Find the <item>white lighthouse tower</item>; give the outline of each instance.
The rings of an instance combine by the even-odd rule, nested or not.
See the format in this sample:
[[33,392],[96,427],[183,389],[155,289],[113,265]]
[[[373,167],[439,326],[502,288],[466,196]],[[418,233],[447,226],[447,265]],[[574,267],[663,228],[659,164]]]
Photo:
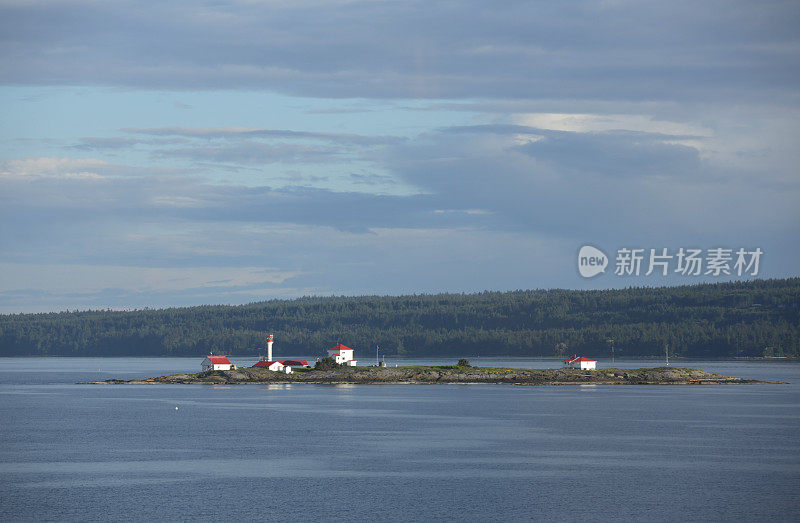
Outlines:
[[272,356],[273,334],[269,334],[267,338],[267,361],[273,361]]

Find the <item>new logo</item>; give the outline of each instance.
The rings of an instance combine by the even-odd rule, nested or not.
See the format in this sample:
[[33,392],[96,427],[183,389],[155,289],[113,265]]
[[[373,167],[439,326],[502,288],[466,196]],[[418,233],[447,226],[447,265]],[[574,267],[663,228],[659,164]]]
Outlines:
[[580,275],[586,278],[590,278],[604,272],[608,264],[608,257],[600,250],[592,246],[587,245],[580,248],[578,255],[578,268]]

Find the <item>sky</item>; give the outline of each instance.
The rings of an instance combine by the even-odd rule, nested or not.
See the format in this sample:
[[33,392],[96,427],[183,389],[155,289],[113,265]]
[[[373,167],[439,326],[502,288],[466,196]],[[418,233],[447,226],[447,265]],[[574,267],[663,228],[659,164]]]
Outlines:
[[[596,1],[530,2],[287,0],[178,1],[0,0],[0,313],[232,304],[309,295],[372,295],[550,288],[601,289],[799,276],[800,259],[800,4],[792,1]],[[584,278],[577,253],[589,244],[606,256],[604,272]],[[679,249],[696,249],[705,264],[697,275],[680,270]],[[642,249],[641,271],[624,264],[624,250]],[[668,261],[646,274],[655,253]],[[738,251],[759,265],[736,266]],[[712,257],[729,272],[712,270]]]

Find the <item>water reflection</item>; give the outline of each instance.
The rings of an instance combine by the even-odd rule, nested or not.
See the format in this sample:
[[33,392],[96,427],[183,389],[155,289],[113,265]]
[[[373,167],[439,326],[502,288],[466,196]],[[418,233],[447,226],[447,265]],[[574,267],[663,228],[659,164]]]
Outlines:
[[289,390],[293,387],[292,386],[291,384],[286,383],[284,384],[267,384],[262,386],[264,389],[272,391],[279,390]]

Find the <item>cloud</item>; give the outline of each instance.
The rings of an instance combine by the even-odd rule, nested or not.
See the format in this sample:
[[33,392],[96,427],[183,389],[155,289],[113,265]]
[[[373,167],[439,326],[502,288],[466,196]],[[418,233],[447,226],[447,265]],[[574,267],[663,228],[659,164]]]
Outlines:
[[131,147],[139,143],[139,140],[114,137],[85,137],[80,139],[80,144],[71,147],[75,149],[86,150],[122,149]]
[[[784,2],[508,2],[498,6],[470,0],[453,3],[318,0],[314,2],[227,0],[211,3],[62,0],[0,3],[0,82],[13,97],[0,172],[0,286],[0,306],[12,311],[15,303],[119,306],[252,300],[281,295],[468,290],[585,285],[571,269],[577,246],[587,242],[601,247],[762,246],[767,275],[796,274],[800,150],[796,146],[800,5]],[[48,273],[64,265],[59,287]]]
[[713,129],[684,122],[679,122],[657,119],[650,115],[638,114],[599,114],[565,113],[517,113],[511,119],[516,125],[559,131],[586,132],[621,131],[628,131],[675,136],[708,137],[713,135]]
[[[300,143],[263,143],[241,138],[244,128],[158,129],[151,134],[191,136],[192,142],[225,135],[221,144],[156,151],[160,156],[230,162],[233,166],[274,162],[331,162],[339,157],[373,163],[377,170],[348,174],[351,185],[368,189],[364,192],[286,185],[221,183],[202,178],[196,172],[153,168],[133,168],[96,159],[77,160],[42,158],[4,161],[2,174],[7,216],[30,217],[34,222],[45,223],[70,217],[83,223],[100,215],[124,228],[140,216],[152,221],[180,220],[186,223],[275,223],[330,227],[342,231],[365,233],[380,228],[418,228],[426,230],[464,228],[533,234],[580,241],[644,240],[656,233],[667,242],[687,238],[763,234],[759,213],[771,213],[774,234],[792,230],[797,216],[794,204],[799,188],[764,170],[729,168],[704,158],[698,149],[684,143],[687,139],[710,140],[708,136],[620,130],[563,131],[519,125],[499,124],[449,127],[364,152]],[[370,188],[394,183],[416,188],[412,194],[391,195],[368,192]],[[297,171],[283,182],[306,183],[313,175]],[[43,174],[61,182],[32,185],[29,178]],[[746,194],[748,199],[747,212],[730,205]],[[581,118],[576,121],[611,122],[614,118]],[[715,218],[698,231],[698,225],[710,215]],[[66,183],[67,175],[78,172],[92,175],[74,176]],[[632,118],[635,125],[649,120]]]
[[108,162],[101,159],[91,158],[82,159],[47,157],[39,157],[35,158],[9,159],[0,159],[0,179],[40,179],[47,178],[95,180],[103,178],[111,166]]
[[[105,222],[128,228],[136,219],[157,221],[173,219],[204,222],[227,222],[231,221],[273,223],[277,222],[329,226],[339,229],[364,232],[373,227],[453,226],[454,217],[440,217],[431,222],[433,210],[442,206],[436,197],[429,195],[396,196],[303,187],[286,187],[250,186],[212,183],[191,175],[176,176],[177,171],[155,168],[141,169],[90,159],[71,162],[50,157],[0,162],[6,166],[0,179],[3,207],[0,213],[9,223],[33,223],[45,227],[55,221],[71,220],[85,225],[101,216]],[[95,176],[68,176],[76,165],[93,165]],[[47,184],[36,172],[47,172]]]
[[[387,170],[404,181],[443,199],[443,209],[482,209],[491,213],[486,225],[494,229],[527,231],[575,241],[617,242],[622,241],[671,243],[685,241],[718,242],[747,237],[754,243],[768,234],[777,237],[794,229],[800,216],[791,202],[800,196],[800,186],[783,184],[781,177],[766,169],[735,169],[704,159],[695,148],[673,142],[683,137],[652,133],[620,131],[592,132],[568,132],[509,125],[450,127],[390,150],[384,160]],[[770,232],[764,231],[764,217],[770,215]],[[532,138],[520,143],[520,135]]]
[[387,184],[392,185],[398,183],[392,176],[375,174],[369,174],[351,173],[350,177],[353,182],[358,185],[362,185],[371,186]]
[[541,139],[518,146],[518,149],[538,160],[556,165],[561,169],[575,172],[585,176],[591,173],[601,173],[606,176],[639,177],[658,175],[668,177],[691,177],[710,173],[711,168],[702,166],[698,150],[688,146],[666,141],[663,136],[622,131],[583,133],[552,131],[544,133],[537,131],[545,135]]
[[[434,292],[586,285],[571,270],[576,247],[587,242],[611,252],[618,247],[759,246],[765,251],[765,275],[791,275],[797,248],[785,239],[796,234],[798,186],[770,186],[768,172],[746,171],[727,177],[725,171],[681,146],[670,145],[671,135],[635,132],[566,132],[520,126],[470,126],[441,129],[383,149],[372,159],[399,181],[417,186],[419,193],[401,196],[296,187],[247,186],[207,181],[193,172],[156,167],[138,168],[97,159],[35,158],[0,160],[0,260],[8,269],[1,278],[0,308],[34,310],[51,307],[176,305],[206,302],[241,303],[270,297],[310,294]],[[47,283],[62,272],[64,289]],[[537,140],[520,143],[519,134],[539,136]],[[196,268],[184,280],[179,280],[182,268]],[[45,278],[51,264],[65,268]],[[254,268],[269,271],[261,280]],[[96,176],[73,176],[69,173],[90,173]]]
[[5,83],[35,85],[106,85],[158,89],[264,89],[305,96],[381,98],[458,98],[661,101],[676,100],[720,101],[793,100],[798,80],[797,61],[800,7],[792,2],[668,2],[617,3],[581,1],[567,5],[544,2],[510,2],[501,9],[476,1],[452,3],[337,2],[305,4],[226,1],[200,6],[193,2],[97,2],[76,1],[7,3],[0,6],[0,30],[4,34],[0,63]]
[[155,154],[161,157],[181,157],[199,161],[205,161],[264,164],[278,162],[303,163],[328,163],[340,160],[341,151],[328,147],[292,144],[268,144],[245,141],[232,146],[190,147],[158,150]]
[[162,127],[160,128],[126,128],[121,130],[128,133],[161,136],[175,136],[210,139],[231,138],[235,139],[260,138],[307,139],[336,143],[351,144],[363,146],[393,144],[401,142],[406,138],[391,136],[372,136],[344,133],[335,133],[283,130],[234,127],[197,128],[181,127]]
[[[106,138],[84,137],[72,148],[84,150],[102,150],[107,149],[120,151],[138,146],[156,159],[175,158],[188,160],[199,166],[207,162],[225,163],[230,167],[252,165],[261,166],[274,163],[327,164],[358,161],[364,159],[363,155],[366,150],[404,143],[408,138],[393,136],[373,136],[348,133],[321,132],[239,127],[159,127],[155,128],[123,128],[124,133],[137,136],[133,138],[113,137]],[[318,175],[310,178],[323,179]],[[378,178],[371,176],[374,183]]]

